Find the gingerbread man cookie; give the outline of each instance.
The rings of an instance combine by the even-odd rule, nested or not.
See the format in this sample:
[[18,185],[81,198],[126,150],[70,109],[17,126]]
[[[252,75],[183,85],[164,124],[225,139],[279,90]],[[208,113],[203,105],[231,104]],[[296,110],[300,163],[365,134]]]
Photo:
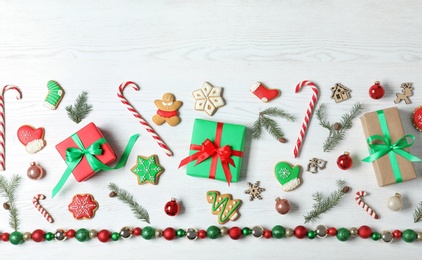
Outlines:
[[180,123],[181,120],[178,114],[178,109],[184,104],[180,101],[176,101],[174,95],[170,93],[166,93],[162,96],[162,100],[155,100],[154,103],[158,109],[156,114],[152,117],[153,122],[157,125],[161,125],[165,122],[166,122],[171,126],[175,126]]

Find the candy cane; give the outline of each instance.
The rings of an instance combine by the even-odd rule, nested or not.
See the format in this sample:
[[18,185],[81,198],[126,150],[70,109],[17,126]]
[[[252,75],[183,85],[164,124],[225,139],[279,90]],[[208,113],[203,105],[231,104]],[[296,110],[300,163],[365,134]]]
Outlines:
[[164,149],[165,153],[169,156],[172,156],[173,154],[169,147],[167,146],[161,138],[154,130],[146,121],[128,101],[123,95],[123,91],[125,87],[130,86],[135,90],[138,91],[140,90],[139,86],[138,86],[133,82],[129,81],[121,84],[119,87],[117,95],[120,100],[133,115],[145,128],[152,136],[156,141],[160,147]]
[[9,90],[10,89],[16,90],[18,93],[16,97],[18,100],[22,98],[22,94],[20,89],[16,86],[10,85],[5,85],[1,93],[0,100],[0,117],[1,115],[0,122],[0,171],[4,171],[5,169],[5,115],[4,96],[5,92]]
[[308,125],[316,103],[318,98],[319,91],[317,86],[312,82],[307,80],[305,80],[296,85],[295,93],[297,93],[305,86],[309,86],[313,89],[313,94],[307,110],[305,115],[298,139],[297,139],[295,147],[293,153],[295,159],[298,155],[302,145]]
[[357,201],[358,205],[362,207],[368,214],[375,219],[377,219],[379,218],[377,214],[373,211],[373,209],[368,206],[361,198],[362,197],[367,195],[368,194],[364,191],[357,191],[356,193],[355,200]]
[[39,200],[44,200],[46,198],[45,195],[41,194],[39,194],[33,197],[33,204],[36,208],[43,216],[49,223],[53,223],[54,221],[50,214],[39,204]]

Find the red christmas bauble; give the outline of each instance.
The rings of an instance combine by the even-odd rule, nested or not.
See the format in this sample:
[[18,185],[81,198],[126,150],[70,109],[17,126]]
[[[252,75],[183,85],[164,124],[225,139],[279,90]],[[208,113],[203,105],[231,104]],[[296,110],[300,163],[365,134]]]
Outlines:
[[371,228],[365,225],[361,226],[358,230],[358,234],[361,238],[366,239],[370,237],[371,237],[372,233],[372,232]]
[[163,233],[163,237],[167,240],[173,240],[175,238],[176,234],[175,230],[173,228],[169,227],[169,228],[164,229]]
[[327,234],[330,236],[336,236],[337,234],[337,229],[333,227],[331,227],[327,229]]
[[36,242],[40,242],[44,241],[45,237],[45,233],[44,231],[40,229],[37,229],[33,231],[31,235],[31,239]]
[[171,201],[167,202],[165,205],[164,209],[165,213],[169,216],[176,216],[179,212],[180,208],[178,203],[177,202],[175,198],[172,198]]
[[99,241],[104,243],[109,241],[111,237],[111,233],[108,230],[104,229],[102,230],[97,233],[97,237]]
[[207,234],[205,230],[199,230],[197,234],[198,238],[203,239],[207,237]]
[[264,238],[269,239],[272,237],[272,233],[271,230],[264,230],[263,235]]
[[291,207],[291,206],[288,200],[286,199],[284,199],[276,198],[276,202],[275,207],[278,213],[282,214],[283,215],[287,214],[290,211]]
[[241,238],[242,234],[242,230],[238,227],[235,226],[235,227],[230,228],[229,232],[228,233],[230,238],[234,240],[239,240],[237,239]]
[[75,237],[76,231],[72,229],[70,229],[66,232],[66,236],[69,238],[71,238]]
[[301,226],[297,226],[294,230],[294,234],[298,239],[302,239],[306,237],[307,237],[307,229],[303,226],[299,225]]
[[346,170],[350,168],[352,168],[351,167],[353,163],[352,159],[349,154],[350,153],[346,152],[344,154],[338,157],[337,162],[338,167],[342,170]]
[[402,232],[399,230],[394,230],[392,233],[393,237],[396,238],[401,238],[402,236]]
[[142,232],[142,229],[139,227],[135,227],[132,232],[134,236],[140,236]]
[[383,87],[380,84],[380,82],[375,82],[375,84],[370,87],[369,90],[369,96],[373,99],[380,99],[384,96],[385,92]]
[[2,233],[1,236],[1,240],[5,242],[8,242],[9,240],[9,238],[10,234],[6,232],[4,233]]

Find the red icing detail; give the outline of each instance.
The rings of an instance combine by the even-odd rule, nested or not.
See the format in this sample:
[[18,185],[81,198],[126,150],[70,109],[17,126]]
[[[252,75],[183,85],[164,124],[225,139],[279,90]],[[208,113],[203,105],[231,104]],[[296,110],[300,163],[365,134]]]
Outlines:
[[358,230],[358,234],[361,238],[366,239],[370,237],[371,237],[372,232],[371,228],[365,225],[363,226],[361,226]]
[[24,125],[19,128],[17,134],[19,141],[25,146],[32,141],[40,139],[43,139],[44,135],[44,128],[39,128],[35,129],[34,127],[28,125]]
[[412,122],[414,126],[418,131],[422,131],[422,106],[418,106],[414,111],[412,117]]
[[93,196],[89,194],[78,194],[73,197],[72,201],[69,205],[68,207],[69,211],[73,214],[74,218],[79,220],[82,219],[90,219],[94,217],[95,213],[95,212],[98,208],[98,204],[95,200]]
[[161,116],[162,117],[166,118],[170,118],[178,115],[177,109],[176,111],[165,111],[158,109],[157,112],[157,114]]
[[297,237],[295,238],[301,239],[305,238],[307,235],[307,231],[306,227],[299,225],[301,226],[297,226],[294,230],[294,235]]
[[242,230],[238,227],[235,226],[235,227],[230,228],[229,232],[228,233],[231,239],[236,240],[240,239],[242,235]]
[[260,100],[264,102],[268,102],[276,98],[280,95],[280,90],[276,89],[270,89],[268,88],[263,84],[259,82],[257,82],[256,85],[252,86],[250,90],[253,94],[257,96]]

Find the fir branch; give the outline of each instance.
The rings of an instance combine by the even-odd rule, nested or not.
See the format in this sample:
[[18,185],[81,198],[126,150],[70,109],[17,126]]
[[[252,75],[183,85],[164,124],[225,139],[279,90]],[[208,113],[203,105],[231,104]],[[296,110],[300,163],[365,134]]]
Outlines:
[[270,118],[262,116],[260,116],[260,120],[259,118],[260,123],[272,136],[278,140],[284,136],[284,134],[280,127],[278,126],[277,122]]
[[289,114],[283,110],[279,108],[275,107],[271,107],[261,112],[262,115],[268,115],[268,116],[284,118],[291,122],[294,122],[295,118],[294,116]]
[[259,139],[261,137],[262,133],[262,127],[261,122],[258,118],[258,120],[254,122],[252,129],[252,138],[255,139]]
[[317,192],[312,195],[315,202],[313,205],[313,209],[306,215],[304,216],[305,220],[305,223],[312,222],[314,222],[318,217],[319,219],[319,215],[331,209],[338,204],[348,190],[348,188],[343,180],[338,180],[337,183],[337,190],[331,192],[327,198],[324,198],[322,192]]
[[[343,140],[344,140],[346,131],[347,130],[351,129],[353,125],[352,120],[358,116],[363,110],[365,106],[361,103],[357,102],[357,103],[353,105],[349,113],[344,114],[341,119],[339,123],[332,124],[325,120],[324,112],[325,106],[323,103],[316,111],[317,119],[320,121],[320,125],[329,130],[329,135],[323,143],[323,152],[329,152]],[[340,127],[337,129],[335,127],[336,124]]]
[[16,231],[19,229],[19,225],[20,221],[18,217],[18,212],[15,203],[14,198],[14,193],[16,189],[20,183],[21,179],[21,177],[17,175],[13,175],[9,183],[4,176],[0,175],[0,193],[2,196],[6,198],[7,202],[6,202],[9,206],[9,223],[10,227]]
[[278,117],[287,119],[289,121],[294,121],[294,116],[289,114],[281,109],[276,107],[272,107],[265,110],[259,113],[258,119],[254,122],[252,132],[252,139],[258,139],[261,137],[263,128],[269,132],[275,139],[281,142],[285,142],[284,136],[283,132],[276,121],[269,117]]
[[108,186],[109,189],[117,194],[117,198],[130,207],[136,218],[137,218],[150,224],[149,215],[146,209],[145,209],[136,202],[131,194],[124,190],[120,188],[115,184],[111,182]]
[[414,214],[413,215],[414,219],[414,223],[419,222],[421,219],[422,221],[422,201],[420,201],[418,206],[415,210]]
[[75,105],[70,105],[65,107],[66,110],[70,119],[75,122],[78,123],[82,121],[92,110],[92,105],[88,104],[87,103],[88,96],[87,92],[83,91],[77,98],[74,104]]

